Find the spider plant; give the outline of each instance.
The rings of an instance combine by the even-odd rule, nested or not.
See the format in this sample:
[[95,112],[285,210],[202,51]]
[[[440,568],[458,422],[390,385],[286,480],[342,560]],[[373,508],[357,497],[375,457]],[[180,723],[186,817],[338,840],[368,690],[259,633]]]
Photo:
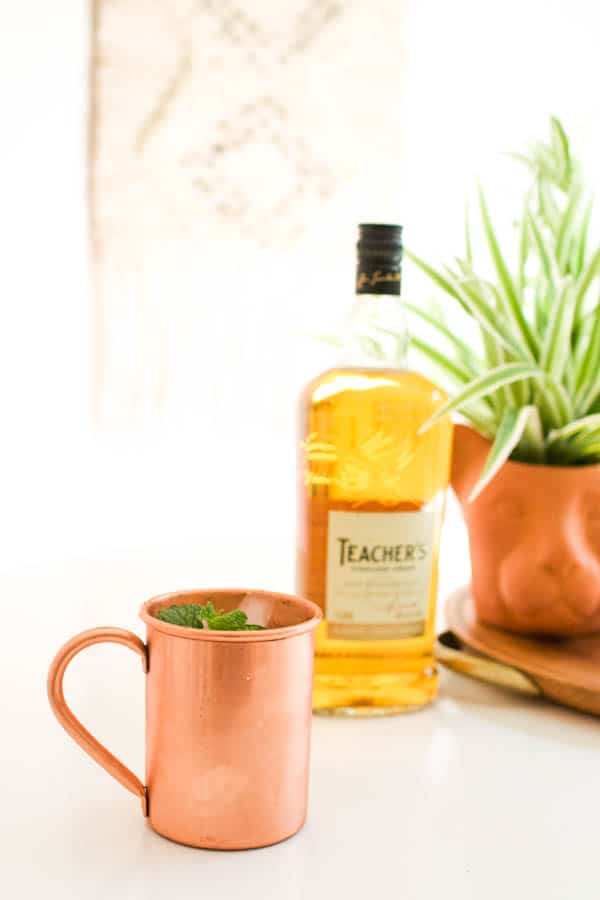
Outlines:
[[[428,338],[413,337],[412,346],[435,366],[451,397],[423,426],[422,431],[450,412],[457,411],[493,443],[472,498],[480,492],[508,458],[563,467],[600,462],[600,304],[598,293],[600,246],[590,248],[588,238],[593,199],[583,183],[581,166],[572,153],[570,142],[559,120],[552,118],[550,142],[536,144],[518,159],[527,166],[529,184],[516,228],[512,255],[506,255],[500,244],[483,190],[478,190],[479,217],[490,274],[474,261],[468,215],[464,255],[450,266],[434,267],[410,252],[409,257],[456,306],[451,326],[437,313],[414,304],[406,304],[412,315],[428,325]],[[469,319],[478,337],[474,345],[460,337],[459,317]]]

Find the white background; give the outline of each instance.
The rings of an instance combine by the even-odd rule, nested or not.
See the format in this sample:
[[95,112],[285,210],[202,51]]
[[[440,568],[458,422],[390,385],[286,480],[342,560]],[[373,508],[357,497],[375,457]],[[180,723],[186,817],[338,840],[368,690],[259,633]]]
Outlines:
[[[361,191],[354,186],[346,217],[347,253],[338,252],[322,289],[318,271],[306,273],[304,252],[295,272],[293,255],[284,261],[291,299],[273,292],[264,299],[260,284],[245,284],[245,290],[210,299],[198,368],[185,382],[209,383],[214,402],[210,409],[193,407],[193,395],[141,423],[100,426],[91,421],[93,326],[86,263],[86,134],[89,21],[84,2],[26,0],[6,8],[0,35],[0,98],[2,113],[0,235],[2,240],[0,348],[0,392],[3,427],[0,526],[1,565],[5,568],[60,558],[102,558],[152,544],[160,555],[184,543],[215,546],[247,539],[262,543],[265,555],[276,531],[292,572],[295,392],[303,379],[327,362],[323,349],[297,335],[336,322],[351,299],[354,223],[364,217],[402,218],[413,246],[431,259],[448,259],[460,246],[464,196],[479,173],[500,201],[515,170],[497,154],[544,134],[549,112],[562,116],[585,156],[594,161],[599,122],[595,72],[596,8],[592,3],[506,2],[501,4],[408,2],[404,42],[409,50],[402,92],[406,123],[398,165],[404,173],[398,197],[369,199],[370,160],[365,160]],[[245,574],[233,571],[222,576],[236,582]],[[413,294],[408,271],[405,293]]]
[[[294,546],[294,393],[301,380],[323,363],[321,350],[294,332],[341,314],[352,292],[352,225],[364,217],[402,218],[424,255],[449,257],[460,245],[463,198],[476,173],[482,173],[501,202],[510,171],[496,153],[543,133],[549,112],[560,115],[592,163],[598,146],[597,11],[593,2],[438,2],[409,0],[407,45],[411,48],[403,88],[406,118],[402,194],[375,209],[368,198],[370,161],[365,159],[363,200],[347,204],[348,252],[335,260],[322,295],[319,275],[289,261],[288,279],[304,312],[288,323],[274,294],[255,321],[250,313],[259,287],[213,299],[214,322],[202,345],[213,353],[196,377],[212,378],[220,431],[200,407],[191,416],[189,403],[119,426],[94,423],[91,416],[93,331],[86,261],[86,148],[88,13],[82,0],[24,0],[3,6],[0,32],[0,292],[0,411],[2,426],[0,481],[0,596],[5,640],[0,658],[0,682],[7,705],[2,727],[2,848],[10,865],[10,896],[121,896],[197,896],[211,876],[212,897],[237,896],[245,885],[295,898],[348,883],[347,897],[403,884],[406,898],[506,896],[582,900],[598,896],[591,867],[597,842],[594,724],[564,711],[541,713],[522,701],[450,678],[434,714],[411,719],[357,726],[349,759],[347,736],[320,721],[315,729],[314,800],[311,824],[299,839],[269,853],[238,857],[197,854],[165,843],[141,827],[134,801],[82,756],[50,719],[42,685],[52,651],[72,632],[95,623],[135,626],[138,603],[151,593],[190,584],[250,584],[284,588],[292,585]],[[129,655],[103,648],[75,665],[68,697],[94,707],[93,726],[137,771],[141,771],[142,679]],[[469,574],[464,532],[454,509],[445,530],[441,588],[443,594]],[[123,693],[107,692],[103,659]],[[39,876],[37,894],[21,892]],[[326,843],[339,828],[338,844]]]

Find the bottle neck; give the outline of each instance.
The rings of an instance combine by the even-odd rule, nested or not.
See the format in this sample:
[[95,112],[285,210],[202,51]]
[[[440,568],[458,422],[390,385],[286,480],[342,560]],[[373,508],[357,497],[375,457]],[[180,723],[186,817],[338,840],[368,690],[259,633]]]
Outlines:
[[388,293],[357,293],[342,335],[341,365],[353,367],[399,369],[403,368],[409,343],[409,338],[404,307],[400,295]]

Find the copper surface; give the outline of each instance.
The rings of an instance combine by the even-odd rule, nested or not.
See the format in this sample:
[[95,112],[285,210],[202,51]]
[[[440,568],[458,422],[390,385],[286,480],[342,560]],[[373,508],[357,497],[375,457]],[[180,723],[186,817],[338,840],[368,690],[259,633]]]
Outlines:
[[93,736],[74,715],[65,701],[63,690],[63,680],[66,669],[73,658],[85,648],[97,643],[111,642],[123,644],[138,653],[142,657],[143,671],[147,671],[146,647],[140,638],[131,632],[118,628],[105,627],[87,630],[70,639],[59,651],[52,662],[48,675],[47,687],[50,704],[55,715],[67,733],[98,763],[125,787],[141,799],[143,813],[147,816],[146,790],[140,779],[123,764],[98,741]]
[[[120,629],[93,629],[72,639],[58,653],[49,671],[48,690],[51,705],[61,725],[87,752],[128,789],[140,796],[152,828],[170,839],[193,846],[226,849],[242,849],[273,844],[299,831],[306,816],[310,741],[314,631],[322,615],[316,605],[297,597],[260,591],[187,591],[163,595],[143,604],[140,614],[147,627],[147,649],[138,637]],[[138,778],[93,738],[67,707],[61,688],[66,666],[77,652],[95,642],[112,640],[129,646],[149,661],[146,688],[146,790]],[[243,608],[252,622],[266,626],[263,632],[212,632],[169,625],[155,618],[158,609],[176,603],[204,602],[209,599],[226,610]]]

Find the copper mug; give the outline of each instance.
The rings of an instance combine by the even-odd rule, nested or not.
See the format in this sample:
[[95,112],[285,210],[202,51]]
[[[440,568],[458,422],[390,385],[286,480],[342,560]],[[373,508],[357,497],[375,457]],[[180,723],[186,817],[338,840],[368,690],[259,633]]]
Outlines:
[[[259,591],[214,591],[171,592],[145,602],[139,613],[147,628],[146,645],[136,634],[119,628],[101,627],[82,632],[66,643],[53,659],[48,676],[48,697],[57,719],[70,736],[109,773],[141,800],[142,810],[154,831],[170,839],[190,846],[219,849],[247,849],[273,844],[294,835],[304,824],[307,806],[314,640],[314,630],[321,618],[320,609],[308,600],[289,595]],[[63,696],[63,677],[68,664],[84,647],[103,642],[121,643],[139,654],[146,677],[146,785],[98,742],[73,714]],[[226,610],[243,608],[251,623],[264,625],[266,630],[231,632],[202,630],[171,625],[156,618],[157,610],[175,604],[208,602]]]

